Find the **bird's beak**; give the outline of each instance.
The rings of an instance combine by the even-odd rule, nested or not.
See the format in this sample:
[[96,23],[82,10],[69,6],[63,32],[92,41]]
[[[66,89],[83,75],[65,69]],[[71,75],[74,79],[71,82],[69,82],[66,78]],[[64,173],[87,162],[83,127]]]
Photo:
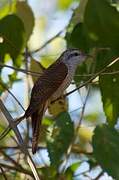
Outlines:
[[93,58],[93,56],[85,53],[83,52],[82,51],[81,55],[86,57],[87,58]]
[[87,58],[92,58],[93,60],[93,56],[88,54],[83,53],[81,54]]

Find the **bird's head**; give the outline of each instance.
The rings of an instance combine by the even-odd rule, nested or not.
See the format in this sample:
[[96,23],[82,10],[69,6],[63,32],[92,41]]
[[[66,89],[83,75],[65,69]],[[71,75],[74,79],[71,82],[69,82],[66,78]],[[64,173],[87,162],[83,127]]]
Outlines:
[[61,58],[64,63],[68,65],[68,64],[71,65],[77,65],[81,63],[86,59],[87,55],[77,49],[68,49],[61,55],[62,57]]

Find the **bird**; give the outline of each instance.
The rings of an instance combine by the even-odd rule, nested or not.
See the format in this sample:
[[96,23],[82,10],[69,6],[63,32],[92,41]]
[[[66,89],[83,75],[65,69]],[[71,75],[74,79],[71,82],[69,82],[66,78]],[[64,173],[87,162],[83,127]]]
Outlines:
[[87,55],[82,52],[78,49],[74,48],[70,48],[66,50],[65,50],[55,62],[49,66],[37,80],[34,85],[31,92],[31,96],[29,105],[24,114],[23,117],[27,119],[27,118],[31,117],[32,125],[32,153],[35,154],[37,150],[39,138],[40,130],[40,128],[42,121],[43,116],[48,106],[48,103],[55,100],[55,99],[59,98],[70,84],[73,79],[77,66],[83,62],[86,59]]

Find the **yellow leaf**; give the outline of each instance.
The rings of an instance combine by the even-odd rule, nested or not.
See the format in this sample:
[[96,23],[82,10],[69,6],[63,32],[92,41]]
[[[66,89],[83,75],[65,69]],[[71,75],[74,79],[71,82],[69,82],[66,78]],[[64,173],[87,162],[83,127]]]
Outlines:
[[91,142],[92,140],[93,133],[94,127],[88,127],[84,125],[81,125],[78,130],[77,139],[77,144],[74,144],[72,150],[74,151],[72,152],[82,153],[80,152],[85,153],[92,153],[93,150]]
[[73,1],[71,0],[58,0],[58,7],[62,9],[63,10],[67,9],[69,7]]
[[[41,63],[32,58],[31,60],[30,67],[30,71],[37,72],[39,73],[39,78],[41,74],[42,76],[42,72],[43,73],[45,69],[41,64]],[[34,83],[35,83],[38,78],[37,76],[35,77],[36,76],[32,76],[32,79]]]
[[68,109],[68,102],[67,98],[61,97],[59,97],[61,98],[56,101],[52,103],[49,103],[48,108],[49,115],[50,114],[54,116],[54,117],[61,113],[62,112],[69,110]]
[[27,41],[32,33],[34,25],[34,16],[32,11],[29,5],[25,2],[21,1],[17,1],[16,8],[16,14],[20,17],[24,24],[26,35],[26,39]]
[[44,67],[47,68],[53,63],[54,63],[55,59],[53,56],[46,56],[48,55],[44,56],[41,58],[41,62]]
[[91,127],[87,127],[83,125],[79,128],[78,132],[79,138],[85,140],[83,141],[91,142],[93,134],[93,129],[95,129]]

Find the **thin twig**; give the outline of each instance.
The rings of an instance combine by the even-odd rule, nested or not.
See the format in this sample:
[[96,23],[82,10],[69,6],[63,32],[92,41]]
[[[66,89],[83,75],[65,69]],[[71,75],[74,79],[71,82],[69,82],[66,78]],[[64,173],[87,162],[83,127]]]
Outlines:
[[89,96],[90,88],[91,87],[89,87],[85,100],[83,104],[81,113],[78,126],[77,127],[75,131],[75,134],[72,140],[72,143],[71,143],[66,155],[63,165],[64,166],[63,169],[63,173],[65,170],[65,168],[67,164],[68,159],[70,155],[70,153],[72,149],[74,141],[75,140],[80,126],[83,118],[84,112],[86,105],[87,100]]
[[7,110],[3,103],[1,99],[0,100],[0,108],[3,114],[4,114],[6,118],[9,123],[9,124],[14,131],[17,137],[20,144],[23,144],[23,140],[20,133],[19,132],[19,131],[14,122],[14,120],[10,114]]
[[[92,77],[82,84],[78,86],[78,87],[71,91],[65,94],[64,93],[64,97],[68,96],[81,88],[87,85],[88,84],[92,83],[92,79],[93,80],[98,76],[103,73],[104,73],[105,70],[108,70],[106,69],[112,65],[112,64],[116,63],[119,59],[119,57],[117,58],[112,62],[98,72],[93,75]],[[18,124],[23,120],[22,116],[20,120],[19,118],[19,121],[16,123]],[[59,99],[61,98],[58,98],[54,100],[53,99],[52,103],[58,100]]]
[[[40,77],[42,73],[37,72],[23,69],[14,67],[9,65],[7,65],[0,63],[0,67],[4,67],[12,69],[16,71],[22,72],[22,73],[37,77]],[[89,74],[80,74],[74,76],[76,77],[89,77],[97,75],[97,73],[91,73]],[[119,71],[114,71],[112,72],[104,72],[100,74],[102,75],[108,75],[119,74]]]
[[83,174],[85,178],[86,177],[90,180],[94,180],[87,174],[86,173],[88,172],[84,172]]
[[[79,121],[78,125],[75,130],[75,133],[72,139],[72,141],[68,149],[64,163],[64,167],[63,172],[65,171],[65,168],[67,164],[68,160],[69,157],[73,147],[73,145],[76,139],[79,129],[79,128],[81,125],[83,118],[86,105],[89,95],[90,91],[90,87],[89,85],[87,92],[87,96],[86,94],[85,101],[84,100],[82,108]],[[89,68],[92,69],[92,67]]]
[[[5,90],[7,90],[9,94],[13,97],[18,104],[19,106],[20,104],[20,108],[21,107],[23,111],[25,111],[24,107],[22,105],[19,101],[9,89],[3,84],[1,84]],[[5,136],[6,138],[6,136],[10,131],[12,128],[11,129],[10,124],[0,135],[0,140],[2,140]]]
[[[31,56],[31,53],[35,53],[41,50],[54,40],[56,38],[62,34],[63,32],[67,27],[68,26],[65,27],[59,32],[54,36],[47,41],[39,48],[33,51],[29,52],[28,51],[28,56],[32,57]],[[12,48],[16,50],[15,51],[23,55],[23,57],[25,53],[20,52],[22,53],[20,53],[18,48],[17,50],[17,48],[11,40],[6,37],[6,36],[1,33],[0,32],[0,36],[4,38],[2,39],[4,39],[8,42],[9,46],[10,44]]]
[[[3,150],[6,149],[19,149],[19,146],[0,146],[0,150],[3,149]],[[44,146],[38,146],[38,150],[42,149],[46,149],[46,147]],[[32,149],[32,146],[27,146],[27,149]]]
[[[93,80],[98,76],[103,73],[103,72],[107,70],[107,68],[111,66],[119,60],[119,57],[117,58],[112,62],[106,66],[98,72],[93,75],[95,76],[93,76],[88,80],[81,85],[76,88],[68,93],[65,94],[64,97],[68,96],[73,93],[79,89],[83,87],[89,83]],[[58,97],[57,99],[53,101],[53,102],[59,99]]]
[[[80,74],[74,76],[76,77],[90,77],[96,75],[95,73],[93,74]],[[110,75],[119,74],[119,71],[114,71],[112,72],[106,72],[100,74],[102,75]]]
[[0,135],[0,141],[5,137],[6,137],[9,132],[11,131],[11,127],[8,125],[7,129],[6,127],[4,131],[3,129],[3,131]]
[[0,166],[6,168],[10,170],[14,170],[20,172],[24,174],[31,175],[29,176],[34,177],[31,171],[28,170],[23,168],[21,169],[17,166],[11,166],[6,164],[0,163]]
[[[83,104],[82,109],[80,116],[79,123],[77,129],[79,129],[80,125],[81,125],[84,114],[85,109],[86,105],[89,95],[90,91],[90,86],[87,91],[87,96],[86,94],[85,100]],[[77,132],[76,133],[77,135]]]
[[6,175],[2,167],[0,165],[0,169],[5,180],[8,180]]
[[39,180],[40,178],[34,163],[27,149],[25,144],[24,143],[21,135],[15,123],[14,124],[14,120],[6,108],[0,98],[0,108],[2,112],[6,118],[9,123],[10,126],[13,130],[17,138],[19,145],[19,146],[21,150],[28,158],[28,163],[31,168],[33,174],[36,180]]
[[95,179],[95,180],[99,180],[99,178],[103,176],[104,172],[103,170]]
[[15,164],[13,165],[18,167],[17,168],[21,169],[21,172],[23,170],[24,172],[24,168],[12,158],[8,155],[2,150],[0,150],[0,151],[5,157],[6,158],[10,161],[11,161],[11,163]]
[[0,63],[0,67],[4,67],[12,69],[16,71],[17,71],[30,75],[38,77],[42,74],[41,73],[35,72],[28,70],[23,69],[14,67],[13,66],[7,65]]
[[[107,68],[111,66],[113,64],[119,60],[119,57],[117,58],[112,62],[105,67],[101,70],[93,75],[92,77],[82,84],[80,85],[76,88],[68,93],[64,94],[64,97],[68,96],[76,91],[81,88],[87,85],[88,84],[92,83],[92,79],[93,80],[98,76],[103,73],[104,73],[105,70],[107,70]],[[23,120],[22,116],[17,123],[16,121],[16,124],[18,124]],[[54,100],[53,99],[52,103],[58,100],[60,98],[58,98]],[[8,130],[9,127],[6,127],[8,128],[4,131]],[[2,137],[4,137],[3,135]]]
[[21,103],[20,102],[10,90],[2,83],[1,85],[2,85],[4,89],[8,91],[8,92],[15,100],[22,109],[24,112],[25,110]]
[[47,41],[39,48],[34,51],[29,52],[31,53],[35,53],[39,51],[40,51],[50,43],[59,36],[61,35],[66,28],[65,26],[64,29],[59,32],[54,36]]

